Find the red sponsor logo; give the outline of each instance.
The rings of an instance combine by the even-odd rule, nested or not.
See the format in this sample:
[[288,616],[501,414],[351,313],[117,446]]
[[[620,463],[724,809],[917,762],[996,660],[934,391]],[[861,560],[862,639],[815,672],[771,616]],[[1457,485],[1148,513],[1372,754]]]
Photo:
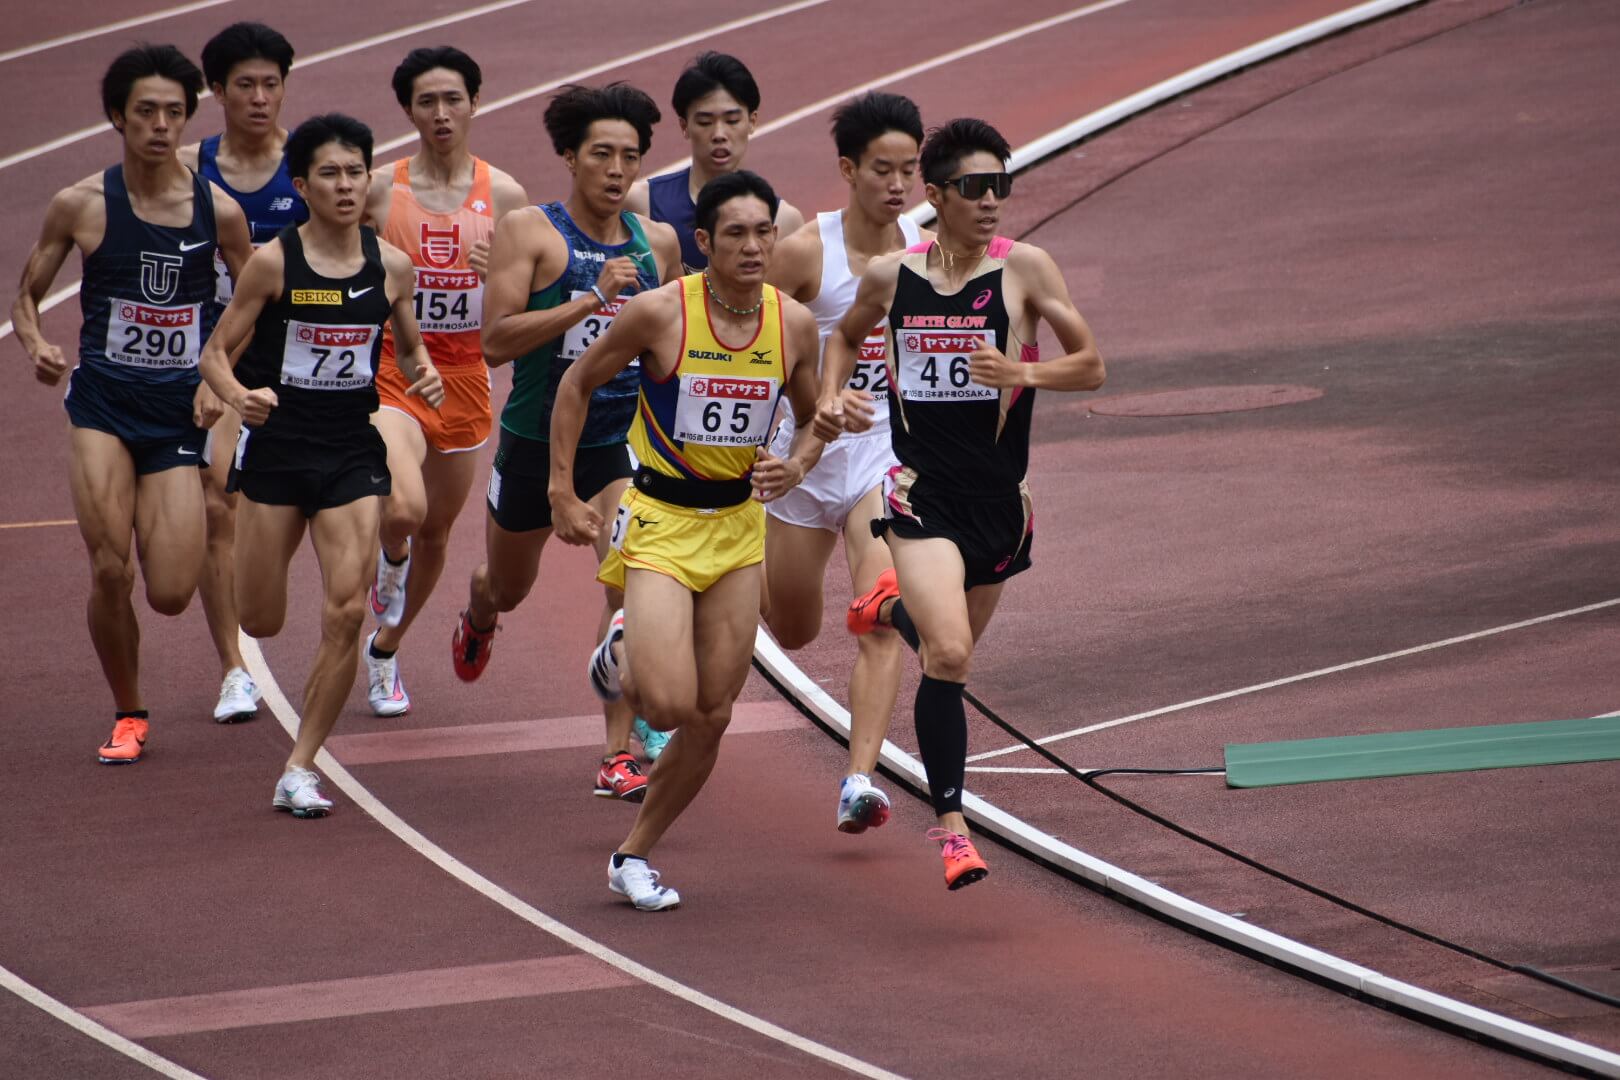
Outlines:
[[690,392],[693,396],[715,399],[769,401],[771,390],[770,381],[735,379],[700,378],[692,380]]
[[458,291],[473,290],[479,286],[478,274],[472,270],[431,270],[417,269],[417,286],[419,290]]
[[446,228],[435,228],[424,221],[420,227],[420,240],[419,247],[423,258],[430,266],[439,269],[445,269],[453,266],[460,254],[460,223],[453,224]]
[[120,303],[119,318],[127,323],[167,328],[176,328],[189,326],[194,323],[195,314],[192,308],[168,309],[155,308],[133,303]]
[[311,326],[299,326],[296,336],[298,341],[305,344],[320,347],[347,347],[369,345],[375,329],[371,327],[345,327]]
[[906,335],[905,344],[907,350],[914,353],[963,355],[971,353],[985,344],[984,338],[978,335],[922,333]]

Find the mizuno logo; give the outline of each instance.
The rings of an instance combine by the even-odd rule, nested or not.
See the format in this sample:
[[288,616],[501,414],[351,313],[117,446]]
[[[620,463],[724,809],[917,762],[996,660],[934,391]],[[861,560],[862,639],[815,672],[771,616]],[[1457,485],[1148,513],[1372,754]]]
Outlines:
[[637,524],[644,528],[661,523],[658,519],[645,519],[638,514],[632,516]]
[[181,242],[178,249],[182,252],[188,252],[207,245],[212,241],[202,241],[189,243]]
[[350,288],[348,291],[348,297],[351,299],[356,299],[372,291],[376,287],[366,287],[368,288],[357,290]]
[[752,357],[750,364],[770,364],[771,360],[769,359],[770,349],[764,350],[750,350]]

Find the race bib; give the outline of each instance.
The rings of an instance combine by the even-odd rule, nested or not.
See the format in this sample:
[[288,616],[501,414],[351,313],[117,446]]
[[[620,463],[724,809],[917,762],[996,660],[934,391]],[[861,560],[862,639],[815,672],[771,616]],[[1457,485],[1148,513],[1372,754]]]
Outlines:
[[674,438],[685,443],[729,446],[762,445],[766,440],[777,397],[778,380],[771,378],[752,378],[683,374],[676,413]]
[[307,389],[344,391],[362,389],[370,385],[374,376],[372,365],[375,344],[381,331],[376,325],[342,326],[305,323],[297,320],[288,320],[280,379],[285,386]]
[[112,363],[141,368],[170,370],[196,367],[202,346],[200,304],[162,306],[114,298],[110,303],[106,344],[106,358]]
[[999,397],[999,390],[972,382],[969,367],[969,355],[980,346],[994,345],[993,330],[947,330],[943,331],[907,330],[896,335],[900,375],[900,395],[907,400],[929,401],[994,400]]
[[215,302],[221,306],[228,305],[234,293],[233,281],[221,249],[216,246],[213,258],[216,279]]
[[612,549],[622,551],[626,536],[627,527],[630,516],[630,506],[620,503],[610,531],[609,544]]
[[847,384],[850,389],[868,391],[879,398],[887,393],[889,382],[887,359],[887,347],[884,323],[875,328],[862,343],[858,352],[856,366]]
[[437,270],[417,267],[415,271],[414,308],[420,330],[424,333],[461,333],[480,330],[482,322],[483,282],[472,269]]
[[[621,294],[604,305],[600,304],[582,320],[567,329],[564,334],[560,355],[566,360],[576,360],[606,331],[630,296]],[[570,297],[570,301],[593,295],[588,291],[574,290]],[[639,366],[639,357],[629,365]]]

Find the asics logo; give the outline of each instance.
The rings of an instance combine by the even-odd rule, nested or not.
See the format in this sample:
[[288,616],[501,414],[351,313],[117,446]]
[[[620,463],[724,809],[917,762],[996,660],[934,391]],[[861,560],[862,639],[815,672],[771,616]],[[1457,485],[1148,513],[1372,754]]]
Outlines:
[[356,299],[372,291],[376,287],[368,287],[364,289],[357,290],[350,288],[347,294],[350,299]]
[[943,792],[942,797],[948,799],[956,795],[957,789],[953,787],[947,789]]
[[974,311],[980,310],[986,306],[990,301],[993,295],[993,291],[989,289],[985,289],[975,298],[971,306]]
[[207,245],[211,242],[207,240],[189,243],[183,242],[179,243],[179,250],[182,252],[188,252]]

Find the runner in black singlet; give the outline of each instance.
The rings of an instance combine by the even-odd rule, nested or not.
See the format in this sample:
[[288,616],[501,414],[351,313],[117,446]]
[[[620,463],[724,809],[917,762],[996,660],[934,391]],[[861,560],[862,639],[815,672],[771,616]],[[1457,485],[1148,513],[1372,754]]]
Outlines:
[[[893,552],[896,571],[851,605],[850,626],[857,634],[886,623],[919,645],[923,674],[914,705],[918,741],[940,827],[929,834],[942,843],[946,883],[954,889],[981,879],[988,870],[969,839],[961,807],[967,740],[962,694],[975,643],[993,614],[1005,580],[1029,567],[1033,517],[1026,476],[1034,390],[1095,390],[1105,378],[1102,360],[1052,258],[1041,249],[995,235],[1002,201],[1011,193],[1012,177],[1005,171],[1010,149],[1001,135],[983,121],[962,119],[931,132],[920,154],[928,200],[937,212],[938,239],[871,262],[848,315],[826,344],[817,432],[828,438],[847,428],[841,393],[862,342],[881,319],[888,321],[890,430],[898,463],[885,484],[884,515],[871,524]],[[1041,363],[1035,344],[1038,323],[1047,323],[1066,353]]]

